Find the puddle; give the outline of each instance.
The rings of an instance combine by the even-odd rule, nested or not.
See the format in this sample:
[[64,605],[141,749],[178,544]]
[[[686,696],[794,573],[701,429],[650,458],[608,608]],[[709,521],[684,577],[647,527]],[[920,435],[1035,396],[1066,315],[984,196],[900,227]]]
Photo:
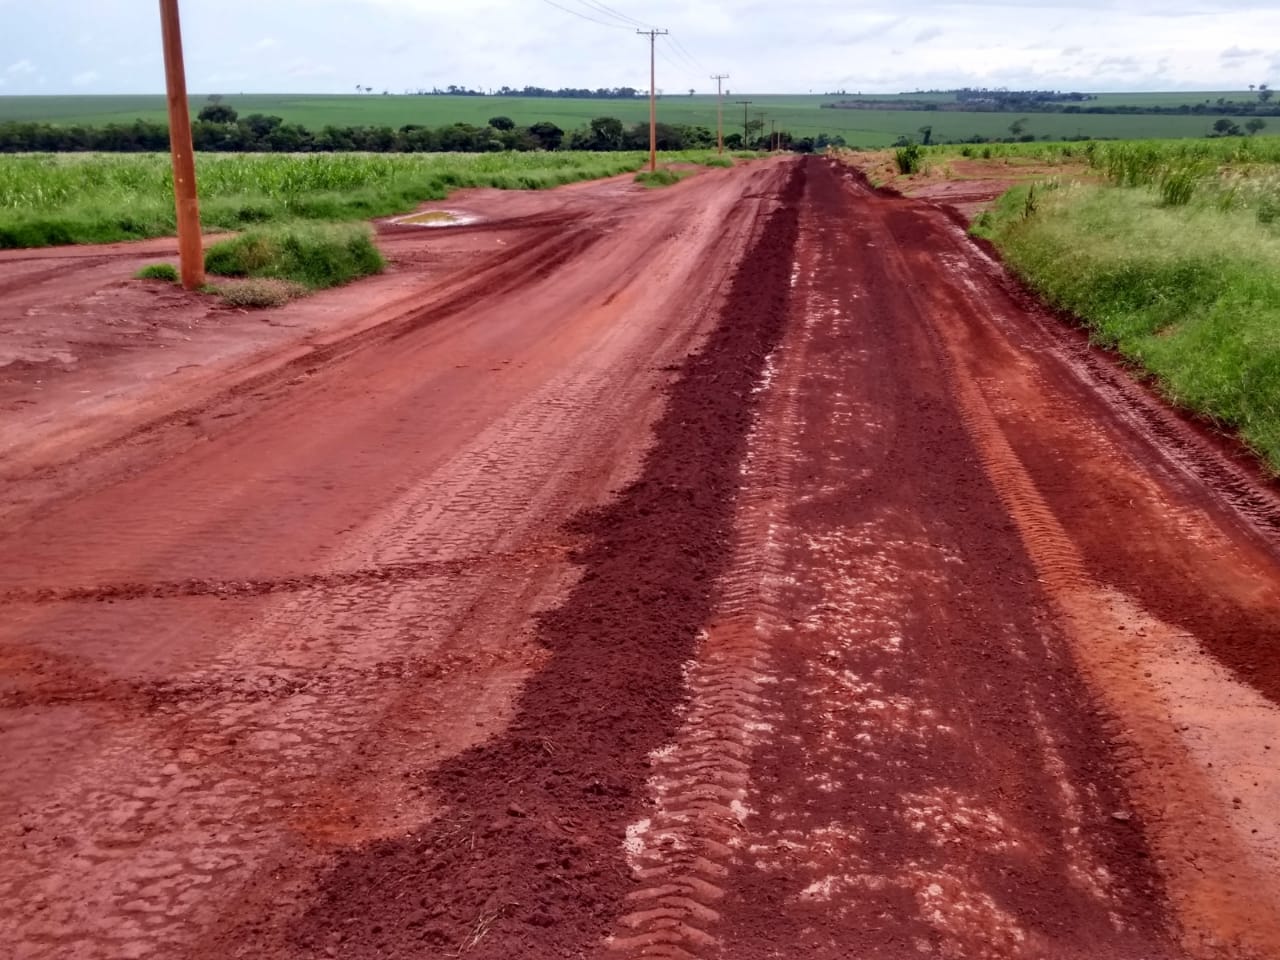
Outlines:
[[398,218],[393,223],[434,228],[467,225],[478,222],[481,218],[475,215],[457,211],[439,210],[430,210]]

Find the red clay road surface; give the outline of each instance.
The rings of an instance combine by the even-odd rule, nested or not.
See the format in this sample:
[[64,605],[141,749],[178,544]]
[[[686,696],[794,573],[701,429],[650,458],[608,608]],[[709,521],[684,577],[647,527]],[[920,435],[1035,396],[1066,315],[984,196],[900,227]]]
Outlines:
[[503,958],[1026,958],[1030,960],[1280,958],[1280,500],[1247,461],[1178,417],[1026,296],[939,205],[876,194],[839,163],[818,158],[759,161],[650,193],[618,179],[538,195],[471,193],[451,202],[480,221],[445,231],[383,225],[388,275],[266,314],[242,314],[125,277],[166,246],[35,252],[0,259],[0,807],[0,942],[13,958]]

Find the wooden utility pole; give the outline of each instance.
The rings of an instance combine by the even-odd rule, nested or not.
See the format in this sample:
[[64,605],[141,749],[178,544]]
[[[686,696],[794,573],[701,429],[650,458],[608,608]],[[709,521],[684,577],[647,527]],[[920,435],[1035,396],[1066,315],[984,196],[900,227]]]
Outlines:
[[747,147],[749,118],[748,115],[748,107],[754,102],[747,100],[734,101],[736,103],[744,106],[744,120],[743,141],[742,145],[744,149]]
[[655,59],[656,37],[660,35],[666,35],[670,31],[663,29],[652,29],[650,30],[637,30],[637,34],[650,37],[651,48],[650,131],[650,172],[656,172],[657,168],[656,147],[656,74]]
[[714,75],[710,78],[717,82],[718,114],[718,153],[723,155],[724,149],[723,116],[723,98],[722,81],[729,78],[729,75]]
[[770,141],[772,150],[774,151],[778,150],[776,128],[776,119],[770,119],[771,129],[771,134]]
[[160,0],[171,149],[182,284],[188,291],[204,286],[205,277],[191,126],[186,87],[178,5],[177,0]]

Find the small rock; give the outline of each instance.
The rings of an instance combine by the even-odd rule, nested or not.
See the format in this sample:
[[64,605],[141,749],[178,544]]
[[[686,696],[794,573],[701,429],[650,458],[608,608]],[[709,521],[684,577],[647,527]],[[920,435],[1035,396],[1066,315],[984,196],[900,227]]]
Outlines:
[[1127,822],[1132,819],[1132,815],[1126,811],[1116,811],[1111,814],[1112,819],[1121,822]]

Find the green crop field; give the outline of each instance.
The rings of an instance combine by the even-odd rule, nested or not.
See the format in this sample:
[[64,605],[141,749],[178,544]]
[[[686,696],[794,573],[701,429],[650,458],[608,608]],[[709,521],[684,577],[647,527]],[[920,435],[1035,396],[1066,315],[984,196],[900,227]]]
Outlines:
[[[197,156],[202,222],[209,228],[237,229],[260,223],[291,220],[328,221],[357,220],[411,210],[421,201],[445,198],[453,188],[476,186],[516,189],[539,189],[638,170],[648,157],[642,153],[560,152],[468,154],[207,154]],[[76,154],[25,154],[0,156],[0,249],[66,243],[104,242],[168,235],[176,231],[169,157],[164,154]],[[713,150],[663,154],[663,162],[722,163]]]
[[[568,130],[580,127],[596,116],[612,116],[631,124],[647,120],[647,100],[584,100],[541,98],[227,94],[224,100],[243,116],[254,113],[273,115],[318,131],[326,125],[399,127],[410,123],[433,128],[459,121],[482,125],[491,117],[505,115],[522,125],[547,120]],[[837,97],[830,95],[731,95],[725,109],[726,130],[740,129],[743,109],[730,101],[741,98],[755,101],[749,109],[797,136],[840,135],[853,146],[882,147],[902,136],[917,137],[920,126],[932,125],[934,140],[1008,136],[1015,114],[918,111],[820,109]],[[0,122],[16,120],[95,125],[139,119],[165,120],[165,102],[163,96],[62,96],[58,97],[0,97]],[[1047,114],[1030,113],[1025,132],[1042,139],[1082,136],[1117,139],[1203,137],[1218,116]],[[662,96],[659,117],[665,122],[713,127],[717,119],[714,96]],[[1255,98],[1248,92],[1103,94],[1096,103],[1173,106],[1225,99],[1245,101]],[[192,97],[193,109],[204,105],[204,96]],[[1280,128],[1280,119],[1268,126]]]

